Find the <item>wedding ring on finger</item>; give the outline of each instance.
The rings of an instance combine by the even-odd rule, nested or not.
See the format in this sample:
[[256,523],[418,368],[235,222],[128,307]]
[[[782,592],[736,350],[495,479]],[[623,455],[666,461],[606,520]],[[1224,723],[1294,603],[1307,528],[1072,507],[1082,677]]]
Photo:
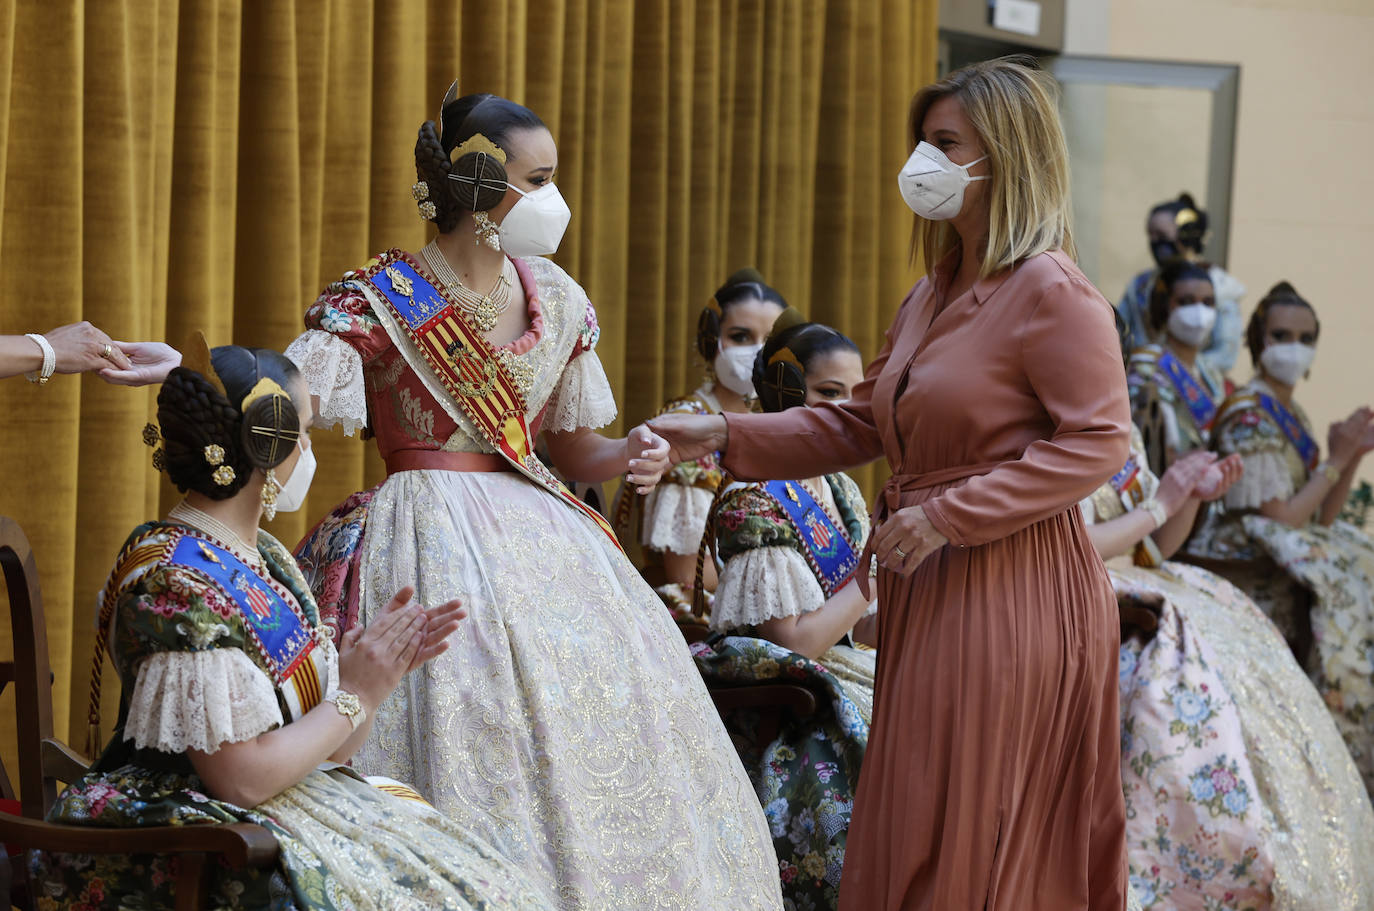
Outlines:
[[112,345],[109,343],[105,343],[102,348],[100,356],[107,360],[111,359],[113,351]]
[[899,558],[899,559],[904,560],[908,557],[907,553],[903,551],[900,547],[895,547],[894,551]]

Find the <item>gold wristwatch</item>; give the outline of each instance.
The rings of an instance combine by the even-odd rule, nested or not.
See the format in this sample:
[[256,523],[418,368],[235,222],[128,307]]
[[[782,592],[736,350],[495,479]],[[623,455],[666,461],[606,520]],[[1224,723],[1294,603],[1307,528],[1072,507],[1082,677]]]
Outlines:
[[366,712],[362,705],[360,698],[354,693],[339,689],[335,689],[326,694],[323,701],[333,703],[337,711],[349,720],[354,731],[366,720]]
[[1330,483],[1335,484],[1340,480],[1343,471],[1329,462],[1324,462],[1317,466],[1316,471],[1326,478]]

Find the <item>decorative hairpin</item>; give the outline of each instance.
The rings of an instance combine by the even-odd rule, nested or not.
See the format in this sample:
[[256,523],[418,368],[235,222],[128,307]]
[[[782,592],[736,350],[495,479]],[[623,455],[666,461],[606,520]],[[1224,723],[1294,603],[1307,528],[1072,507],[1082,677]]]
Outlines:
[[430,189],[426,181],[420,180],[412,185],[412,195],[416,201],[419,213],[424,220],[431,221],[435,218],[437,211],[435,204],[429,199]]

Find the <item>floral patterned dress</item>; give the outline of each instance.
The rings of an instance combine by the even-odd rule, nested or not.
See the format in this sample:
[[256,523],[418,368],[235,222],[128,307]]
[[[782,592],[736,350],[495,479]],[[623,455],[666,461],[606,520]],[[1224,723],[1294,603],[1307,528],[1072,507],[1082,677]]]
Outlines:
[[[1213,447],[1222,454],[1239,453],[1244,461],[1244,474],[1188,546],[1195,557],[1219,561],[1220,571],[1258,603],[1291,642],[1301,642],[1310,634],[1312,649],[1299,656],[1334,718],[1370,792],[1374,794],[1374,543],[1366,533],[1340,520],[1328,527],[1313,522],[1296,529],[1258,514],[1259,507],[1270,500],[1291,498],[1310,478],[1309,465],[1272,415],[1257,403],[1257,395],[1274,395],[1269,387],[1257,378],[1234,394],[1221,409]],[[1311,423],[1296,402],[1289,411],[1310,436]]]
[[[244,808],[208,796],[188,757],[188,748],[212,752],[225,742],[241,742],[292,720],[293,704],[273,682],[272,668],[231,592],[193,566],[165,559],[184,538],[224,546],[200,531],[176,524],[152,523],[134,530],[109,581],[106,594],[116,600],[111,652],[123,686],[119,718],[114,737],[90,773],[61,793],[48,819],[71,825],[126,827],[251,822],[273,832],[281,849],[279,864],[268,870],[213,869],[210,891],[212,907],[239,909],[547,909],[546,897],[522,873],[481,840],[425,804],[374,787],[344,767],[328,763],[257,807]],[[169,908],[174,906],[173,874],[165,860],[149,856],[36,854],[31,862],[41,909]],[[321,629],[313,599],[290,553],[270,535],[260,531],[259,551],[270,574],[250,580],[275,592],[317,632]],[[316,636],[322,665],[329,684],[337,683],[337,659],[329,637]]]
[[[433,805],[488,840],[568,909],[701,907],[778,908],[782,900],[766,820],[677,626],[628,558],[597,523],[557,495],[513,471],[450,470],[422,465],[438,453],[493,454],[494,448],[468,420],[356,274],[328,287],[306,316],[307,331],[287,349],[320,400],[320,422],[370,428],[390,473],[376,490],[349,498],[298,547],[303,567],[319,594],[325,620],[343,627],[378,617],[395,590],[414,584],[419,602],[431,606],[459,597],[469,614],[445,653],[410,675],[378,711],[370,737],[354,759],[359,770],[411,782]],[[532,433],[602,427],[615,418],[615,400],[594,349],[599,334],[594,311],[583,289],[548,259],[514,260],[528,306],[529,330],[499,351],[520,389]]]
[[[772,681],[802,684],[816,692],[818,711],[803,719],[785,711],[775,729],[754,709],[726,713],[725,721],[767,815],[779,861],[785,902],[789,908],[835,909],[853,800],[871,723],[876,652],[839,643],[815,661],[754,635],[752,628],[768,619],[796,616],[819,608],[827,600],[820,582],[804,555],[804,542],[777,502],[758,484],[733,483],[725,488],[713,512],[719,557],[725,561],[709,621],[713,630],[735,634],[694,647],[698,666],[708,683],[725,686]],[[868,532],[868,513],[860,490],[846,474],[827,475],[818,502],[861,552]]]
[[[1122,642],[1119,665],[1122,735],[1122,778],[1127,810],[1128,853],[1133,887],[1144,908],[1252,911],[1294,908],[1364,909],[1374,907],[1374,884],[1359,873],[1360,857],[1374,856],[1374,814],[1338,731],[1276,628],[1244,594],[1214,573],[1170,561],[1155,569],[1114,558],[1107,566],[1120,603],[1144,607],[1159,619],[1152,635],[1136,630]],[[1088,523],[1109,521],[1128,511],[1112,485],[1105,485],[1081,505]],[[1153,496],[1159,482],[1142,467],[1144,496]],[[1144,462],[1137,433],[1134,449],[1138,462]]]
[[[718,453],[710,453],[698,459],[675,464],[664,475],[653,491],[642,497],[625,488],[617,505],[617,531],[624,538],[627,533],[635,534],[643,550],[646,570],[662,565],[662,552],[696,556],[701,544],[714,495],[723,478]],[[678,414],[713,415],[721,413],[721,407],[714,393],[714,382],[707,381],[692,394],[666,403],[655,415]],[[692,592],[679,583],[667,582],[654,587],[667,606],[680,616],[692,610]]]

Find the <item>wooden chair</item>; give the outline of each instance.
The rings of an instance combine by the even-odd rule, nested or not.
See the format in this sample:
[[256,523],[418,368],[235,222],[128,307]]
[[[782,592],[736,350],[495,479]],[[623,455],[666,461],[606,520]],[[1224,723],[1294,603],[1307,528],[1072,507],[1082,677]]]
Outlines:
[[[210,867],[222,857],[232,868],[267,868],[278,860],[278,843],[266,828],[246,823],[116,829],[56,824],[43,821],[56,799],[58,781],[70,783],[88,771],[89,762],[53,737],[51,679],[39,581],[32,549],[16,521],[0,515],[0,564],[7,586],[13,634],[14,661],[0,664],[0,688],[14,681],[19,750],[19,799],[23,815],[0,812],[0,845],[62,853],[163,855],[179,859],[174,886],[177,910],[207,907]],[[0,862],[0,883],[9,875],[11,903],[25,909],[36,908],[36,898],[27,881],[24,852]],[[0,796],[12,798],[15,792],[4,769],[0,765]]]

